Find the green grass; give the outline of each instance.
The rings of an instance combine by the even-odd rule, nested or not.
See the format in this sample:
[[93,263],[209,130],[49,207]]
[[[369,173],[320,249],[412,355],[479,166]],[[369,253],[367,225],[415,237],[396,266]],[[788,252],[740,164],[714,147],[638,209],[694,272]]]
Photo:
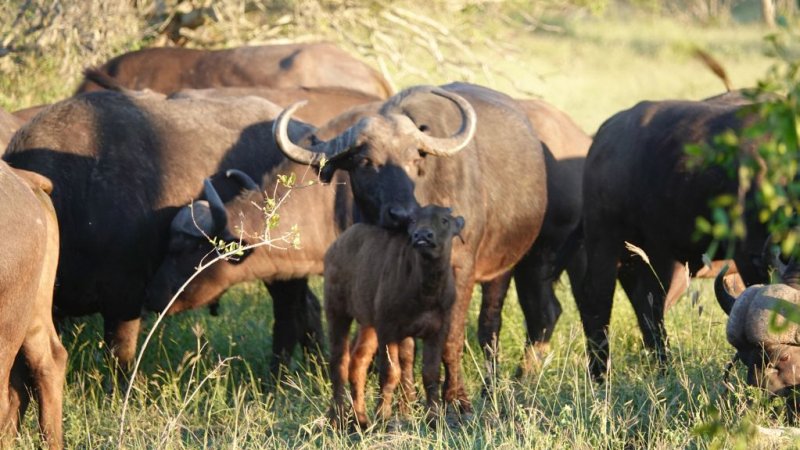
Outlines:
[[[737,444],[769,448],[797,444],[752,437],[751,425],[784,426],[784,417],[761,394],[745,389],[740,366],[733,375],[734,393],[728,394],[721,385],[723,366],[734,353],[723,337],[726,318],[717,305],[708,281],[692,284],[701,291],[696,306],[685,297],[667,317],[673,362],[664,374],[650,366],[629,302],[618,290],[611,329],[611,373],[605,386],[590,383],[586,370],[585,342],[576,307],[567,285],[559,284],[557,292],[564,308],[546,362],[537,372],[518,378],[514,375],[523,356],[525,335],[522,315],[513,289],[505,306],[498,377],[491,397],[483,398],[484,361],[478,347],[475,327],[480,296],[476,289],[467,326],[467,343],[463,365],[475,412],[473,419],[456,426],[427,429],[421,409],[401,421],[397,431],[344,435],[332,432],[325,420],[330,394],[325,365],[312,362],[293,366],[294,374],[272,391],[265,387],[271,343],[271,304],[265,289],[255,281],[235,288],[224,296],[221,317],[210,317],[205,310],[185,313],[165,321],[147,350],[124,423],[123,448],[579,448],[702,448]],[[706,28],[648,16],[623,19],[561,20],[564,33],[531,32],[473,18],[464,25],[450,24],[469,39],[477,56],[493,70],[491,78],[474,69],[474,81],[520,97],[530,91],[567,112],[591,135],[607,117],[642,100],[674,98],[698,99],[722,92],[722,84],[690,55],[694,46],[702,46],[720,59],[737,87],[752,86],[770,64],[762,39],[766,31],[757,25],[732,25]],[[101,321],[96,317],[69,323],[62,335],[70,356],[64,407],[65,441],[68,448],[116,448],[122,408],[122,389],[106,394],[108,351],[103,346]],[[0,77],[0,105],[11,110],[67,97],[77,85],[79,70],[64,71],[56,60],[44,58],[36,63],[20,62],[8,77]],[[402,53],[423,72],[402,74],[390,66],[395,83],[401,87],[419,83],[441,83],[468,77],[449,70],[438,71],[425,50],[411,45]],[[22,449],[36,446],[34,413],[28,415],[19,444]],[[703,424],[722,426],[714,438],[696,435],[692,429]],[[369,392],[372,406],[378,394],[376,376],[370,378]],[[329,30],[320,33],[346,46],[346,39]],[[317,296],[322,296],[320,279],[313,282]],[[497,52],[497,43],[514,51]]]
[[[399,431],[338,435],[325,425],[330,392],[324,367],[315,363],[295,365],[295,372],[272,392],[263,387],[271,341],[271,302],[260,283],[247,283],[223,296],[221,316],[215,318],[200,310],[168,319],[149,348],[130,403],[123,446],[127,448],[371,448],[488,448],[705,448],[712,442],[692,433],[692,428],[712,421],[707,411],[709,404],[720,410],[722,425],[734,431],[747,421],[765,426],[785,425],[756,391],[747,396],[743,381],[734,376],[736,395],[728,395],[721,385],[722,368],[733,352],[724,339],[725,317],[715,302],[709,281],[692,284],[700,293],[697,305],[684,298],[668,315],[667,324],[672,346],[672,363],[665,374],[650,366],[651,359],[643,353],[641,338],[632,309],[623,294],[616,295],[611,338],[611,374],[605,386],[594,385],[587,377],[584,340],[576,308],[565,283],[556,289],[565,310],[554,335],[551,352],[541,370],[516,378],[515,373],[523,354],[524,328],[515,293],[511,292],[505,308],[498,376],[492,397],[482,398],[484,367],[474,332],[480,298],[476,289],[468,323],[468,343],[463,365],[476,412],[472,420],[453,427],[426,428],[420,408],[410,418],[400,418]],[[100,321],[94,319],[73,324],[63,335],[70,354],[65,404],[65,438],[69,448],[115,448],[123,395],[120,390],[107,394],[106,350],[102,345]],[[34,419],[29,414],[22,442],[32,446]],[[368,391],[373,405],[378,393],[376,377],[371,377]],[[316,294],[321,295],[321,279],[312,282]],[[754,399],[754,406],[747,406],[747,398]],[[734,375],[744,376],[740,367]]]

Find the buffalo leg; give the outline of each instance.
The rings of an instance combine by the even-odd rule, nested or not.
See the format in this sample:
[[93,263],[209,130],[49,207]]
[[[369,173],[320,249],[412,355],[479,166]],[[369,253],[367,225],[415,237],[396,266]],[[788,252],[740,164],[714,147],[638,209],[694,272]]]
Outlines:
[[511,270],[490,281],[482,283],[482,300],[478,323],[478,340],[485,356],[487,379],[485,383],[486,387],[490,386],[492,381],[496,376],[496,360],[499,343],[499,336],[502,324],[502,311],[512,275]]
[[589,372],[596,381],[603,381],[607,369],[609,344],[607,335],[607,331],[610,320],[617,275],[617,264],[621,253],[622,241],[618,236],[597,235],[592,237],[591,230],[601,233],[619,230],[616,224],[604,225],[589,227],[588,222],[585,228],[587,236],[586,240],[587,268],[580,293],[576,299],[587,340],[587,348],[589,355]]
[[396,342],[388,342],[379,338],[380,343],[378,348],[381,353],[379,360],[380,379],[381,397],[376,408],[376,415],[378,420],[387,421],[391,418],[392,412],[392,405],[393,395],[400,381],[401,373],[399,358],[399,344]]
[[637,287],[632,297],[628,297],[632,303],[642,333],[645,346],[655,352],[659,364],[665,364],[667,359],[666,332],[664,325],[664,313],[665,291],[669,291],[674,269],[674,261],[668,256],[657,250],[650,250],[648,255],[653,268],[652,270],[640,261],[636,261],[634,273],[637,279]]
[[320,308],[318,300],[308,288],[306,279],[276,281],[266,285],[273,300],[274,321],[273,326],[273,345],[270,372],[274,379],[278,378],[281,366],[287,367],[295,347],[299,343],[308,345],[305,350],[314,351],[321,346],[321,331]]
[[422,375],[423,383],[426,395],[427,409],[427,420],[431,423],[437,416],[440,403],[440,392],[439,388],[442,356],[442,350],[447,334],[444,329],[443,332],[423,342],[423,360]]
[[116,315],[110,316],[104,315],[104,339],[117,363],[116,371],[118,377],[123,376],[129,371],[136,356],[137,343],[140,326],[140,319],[138,315],[134,315],[134,318],[125,320]]
[[562,307],[554,292],[553,283],[550,279],[550,264],[543,249],[535,249],[520,261],[515,268],[515,282],[519,300],[526,322],[528,333],[526,359],[533,357],[538,362],[547,350],[556,324],[562,312]]
[[345,413],[344,399],[345,393],[344,383],[349,377],[348,373],[350,354],[349,348],[350,344],[349,334],[352,318],[341,315],[332,314],[328,309],[327,319],[329,330],[330,356],[329,359],[329,374],[332,387],[332,398],[330,416],[331,422],[334,428],[344,425]]
[[63,389],[67,360],[67,353],[60,341],[51,320],[50,311],[43,311],[35,317],[23,344],[22,349],[25,362],[29,370],[29,374],[36,391],[39,405],[39,417],[40,431],[48,445],[51,449],[62,448],[62,411]]
[[452,311],[449,332],[443,354],[443,359],[445,366],[445,382],[443,388],[445,403],[455,403],[465,412],[469,412],[471,407],[461,376],[461,362],[463,351],[466,318],[475,282],[472,267],[468,268],[455,268],[456,299]]
[[399,353],[399,359],[401,370],[401,391],[400,412],[406,414],[410,412],[410,405],[416,401],[417,396],[414,382],[414,378],[415,342],[413,337],[409,337],[400,342]]
[[366,414],[365,388],[368,369],[378,347],[378,342],[376,332],[374,327],[361,327],[357,335],[356,340],[351,353],[349,368],[349,379],[353,401],[353,407],[357,423],[360,427],[365,428],[369,426],[369,421]]

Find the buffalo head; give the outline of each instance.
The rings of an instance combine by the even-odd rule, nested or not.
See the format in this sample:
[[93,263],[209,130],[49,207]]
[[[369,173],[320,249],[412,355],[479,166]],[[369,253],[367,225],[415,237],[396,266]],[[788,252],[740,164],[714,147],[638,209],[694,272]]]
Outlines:
[[800,385],[800,325],[786,319],[792,310],[800,306],[800,291],[794,286],[787,282],[798,269],[793,260],[782,273],[782,279],[785,284],[757,285],[749,287],[737,298],[729,294],[724,285],[723,278],[728,269],[726,265],[715,279],[715,293],[720,306],[729,316],[726,332],[727,341],[736,348],[738,356],[748,368],[747,380],[748,384],[764,389],[773,395],[791,398],[787,403],[790,410],[790,417],[793,421],[798,413],[795,397],[797,389]]
[[[292,115],[304,102],[295,103],[284,111],[274,123],[273,130],[280,148],[292,160],[320,168],[323,181],[329,182],[336,170],[344,170],[349,173],[355,200],[366,222],[373,223],[390,228],[405,226],[414,210],[419,207],[414,192],[415,186],[424,175],[425,155],[449,157],[464,149],[471,141],[476,129],[476,114],[474,108],[462,97],[452,92],[433,86],[418,86],[404,91],[387,101],[377,114],[367,116],[334,138],[305,147],[294,144],[289,138],[287,128]],[[427,125],[417,124],[407,115],[401,112],[404,101],[412,96],[431,94],[442,97],[454,103],[461,115],[461,128],[451,137],[434,137],[427,133]]]
[[[181,286],[195,273],[198,265],[212,254],[215,247],[209,240],[216,238],[229,242],[237,242],[239,238],[231,234],[227,227],[228,217],[225,207],[210,180],[206,179],[204,183],[204,195],[207,199],[194,201],[190,206],[183,207],[176,215],[171,224],[167,255],[152,280],[148,288],[147,310],[162,312],[176,292],[177,287]],[[190,292],[200,286],[209,292],[192,292],[193,304],[184,304],[181,296],[170,309],[170,314],[212,303],[216,300],[228,285],[224,277],[225,264],[238,264],[248,257],[250,252],[246,251],[241,255],[218,263],[202,272],[200,276],[206,278],[221,277],[220,283],[194,283],[187,286],[186,290]],[[246,189],[257,190],[258,186],[249,176],[237,170],[229,170],[226,175],[237,180]]]
[[409,219],[408,231],[413,247],[424,257],[437,259],[450,254],[452,239],[457,236],[461,237],[460,233],[465,224],[464,218],[460,216],[454,217],[452,208],[447,208],[434,205],[430,205],[413,211]]

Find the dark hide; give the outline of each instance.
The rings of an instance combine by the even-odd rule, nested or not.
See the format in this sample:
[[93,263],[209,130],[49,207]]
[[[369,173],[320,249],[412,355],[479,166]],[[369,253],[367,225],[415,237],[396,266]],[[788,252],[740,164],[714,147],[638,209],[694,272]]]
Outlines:
[[[605,374],[608,355],[606,332],[609,323],[615,284],[617,277],[633,305],[647,348],[655,351],[660,362],[666,362],[666,334],[663,324],[664,292],[648,266],[624,247],[626,241],[644,249],[665,290],[669,291],[674,269],[674,261],[688,261],[690,272],[695,273],[703,266],[700,256],[708,249],[710,238],[694,240],[696,217],[710,218],[709,201],[720,194],[737,194],[737,183],[720,167],[692,169],[686,167],[685,144],[708,143],[714,136],[727,130],[742,128],[742,107],[737,102],[717,101],[697,102],[685,101],[641,102],[631,109],[618,113],[602,125],[595,138],[586,161],[584,176],[583,233],[588,260],[586,278],[576,298],[589,344],[591,374],[599,380]],[[763,281],[765,274],[757,264],[766,237],[761,226],[748,222],[748,239],[737,245],[734,259],[742,277],[747,284]]]
[[[442,350],[449,328],[450,314],[456,295],[450,260],[453,238],[459,234],[464,225],[463,217],[452,217],[450,209],[434,206],[429,206],[413,212],[407,233],[388,230],[371,225],[357,224],[347,230],[330,248],[325,256],[325,309],[329,330],[331,353],[329,367],[333,392],[331,419],[337,427],[344,417],[344,382],[349,379],[353,396],[356,423],[364,429],[370,425],[366,415],[365,387],[367,370],[376,350],[380,356],[380,384],[382,395],[377,407],[378,418],[385,421],[391,417],[393,392],[401,381],[400,345],[408,338],[422,338],[424,343],[422,371],[430,417],[435,417],[440,400],[439,383],[441,372]],[[351,323],[354,319],[359,323],[359,334],[352,352],[349,348]]]
[[53,189],[49,181],[40,176],[10,169],[4,162],[0,162],[0,233],[7,237],[0,255],[0,356],[0,443],[5,447],[10,444],[9,429],[18,430],[29,401],[29,392],[36,392],[39,408],[39,424],[44,444],[52,449],[62,448],[62,398],[67,359],[67,354],[58,337],[52,319],[53,290],[58,259],[58,226],[52,204],[45,190]]
[[429,92],[431,87],[411,88],[388,100],[378,113],[361,120],[362,126],[374,126],[369,136],[342,133],[335,141],[352,143],[345,156],[332,159],[324,166],[323,177],[338,170],[349,173],[358,211],[365,222],[392,227],[403,226],[409,211],[420,204],[452,205],[468,224],[464,233],[465,243],[455,242],[452,259],[457,293],[448,340],[444,353],[446,369],[445,402],[459,401],[467,409],[469,404],[460,376],[466,314],[475,282],[493,280],[519,261],[530,248],[539,233],[546,207],[546,177],[541,145],[524,112],[514,100],[502,94],[473,85],[457,83],[442,87],[446,91],[455,93],[471,105],[477,118],[474,137],[458,152],[448,157],[421,152],[420,144],[430,142],[407,128],[406,116],[425,135],[443,139],[463,135],[466,115],[451,100]]
[[[98,69],[102,72],[116,79],[125,87],[135,90],[149,89],[169,95],[184,89],[200,89],[233,86],[260,86],[273,88],[336,86],[361,91],[385,99],[393,94],[393,90],[387,80],[378,72],[330,43],[312,43],[243,47],[211,51],[174,47],[148,48],[117,56]],[[95,82],[85,80],[76,93],[81,93],[101,89]]]
[[[163,259],[168,244],[170,222],[177,211],[199,195],[203,178],[213,175],[218,191],[223,198],[231,198],[240,192],[239,184],[224,177],[226,169],[237,168],[258,179],[285,159],[274,148],[275,143],[270,131],[271,122],[280,110],[277,106],[259,98],[225,99],[187,99],[165,100],[161,94],[124,94],[107,90],[80,95],[53,105],[39,114],[19,130],[3,158],[13,167],[34,171],[47,177],[54,183],[53,202],[59,219],[61,240],[61,254],[58,270],[59,285],[53,301],[60,315],[103,314],[106,340],[122,367],[127,366],[134,356],[146,285]],[[308,126],[292,123],[293,134],[307,133]]]

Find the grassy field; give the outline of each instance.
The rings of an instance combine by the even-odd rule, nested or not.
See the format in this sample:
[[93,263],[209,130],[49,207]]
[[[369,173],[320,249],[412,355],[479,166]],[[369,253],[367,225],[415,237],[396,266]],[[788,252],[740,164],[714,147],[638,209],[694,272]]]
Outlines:
[[[693,282],[690,291],[699,291],[696,304],[685,298],[666,316],[673,361],[664,374],[650,366],[632,310],[622,291],[617,292],[611,330],[611,374],[603,386],[591,384],[586,373],[585,339],[566,277],[556,288],[564,309],[547,358],[538,370],[516,377],[525,341],[523,319],[513,289],[505,307],[498,377],[489,397],[481,396],[485,369],[475,331],[480,295],[476,287],[468,323],[468,341],[463,365],[476,414],[457,426],[427,429],[420,408],[410,417],[399,418],[395,431],[342,435],[325,426],[330,392],[325,365],[313,361],[292,367],[294,373],[273,390],[265,384],[271,340],[271,302],[265,289],[257,282],[241,285],[224,295],[220,317],[211,317],[205,310],[186,313],[165,321],[147,351],[129,406],[121,445],[118,441],[124,389],[108,394],[107,350],[103,345],[100,318],[74,320],[61,335],[70,354],[65,396],[65,441],[68,448],[509,448],[629,448],[784,447],[798,444],[755,436],[752,424],[773,427],[786,425],[780,407],[744,387],[742,367],[734,370],[732,394],[722,387],[723,366],[734,353],[724,338],[725,315],[716,304],[709,282]],[[696,45],[710,51],[725,65],[736,88],[750,86],[768,69],[762,26],[731,23],[706,28],[651,15],[620,17],[579,16],[556,19],[557,31],[528,31],[491,19],[481,28],[469,28],[455,20],[451,29],[473,45],[474,57],[492,70],[469,73],[439,69],[424,48],[410,46],[402,52],[420,71],[404,71],[393,65],[386,66],[398,88],[418,83],[439,83],[466,78],[516,96],[536,95],[567,112],[591,135],[608,116],[641,100],[675,98],[698,99],[722,92],[723,84],[690,55]],[[78,82],[79,69],[64,70],[57,61],[44,59],[35,67],[20,63],[0,79],[0,106],[12,110],[69,96]],[[36,443],[34,415],[29,414],[18,447],[31,449]],[[329,29],[319,33],[348,47],[346,38]],[[372,405],[378,393],[376,377],[369,379]],[[321,279],[315,279],[312,286],[321,299]]]

